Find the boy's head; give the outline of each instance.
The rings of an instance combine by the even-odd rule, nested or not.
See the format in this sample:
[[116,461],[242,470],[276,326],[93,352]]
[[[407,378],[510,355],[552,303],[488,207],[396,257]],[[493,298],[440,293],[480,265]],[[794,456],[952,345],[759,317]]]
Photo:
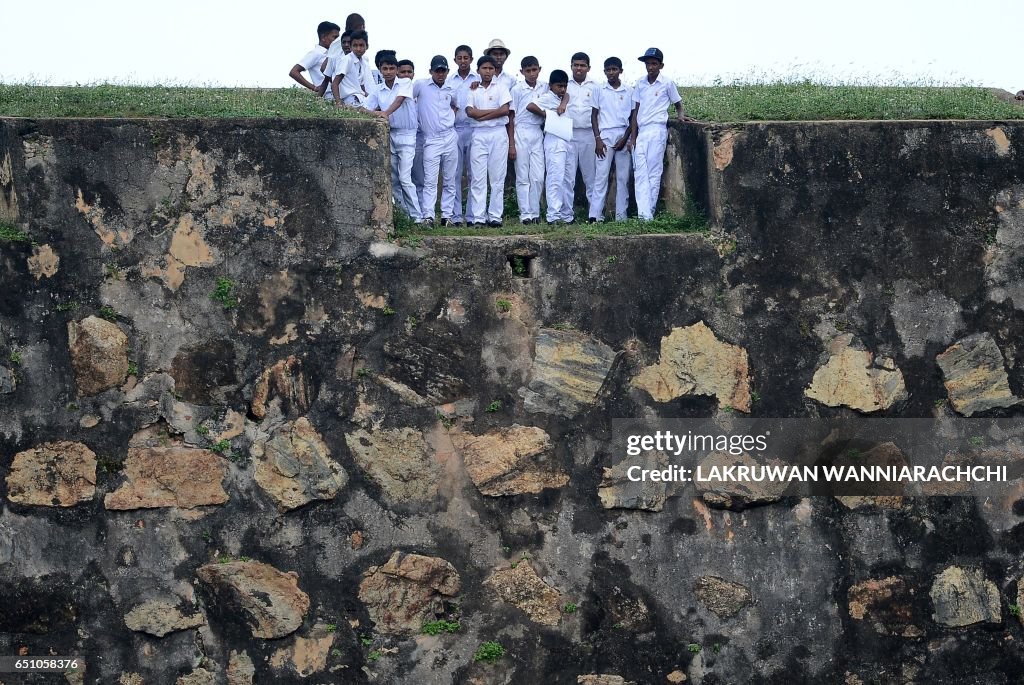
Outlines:
[[410,60],[404,59],[397,62],[398,78],[407,78],[411,79],[414,78],[414,63]]
[[590,58],[585,52],[578,52],[572,55],[571,62],[571,69],[574,80],[578,83],[583,83],[590,69]]
[[368,33],[364,30],[356,30],[351,32],[351,52],[355,54],[358,58],[362,58],[368,48]]
[[640,56],[638,60],[645,63],[648,75],[656,78],[663,67],[663,54],[660,49],[652,47],[645,51],[644,55]]
[[377,68],[380,69],[381,61],[384,56],[388,56],[392,57],[397,65],[396,51],[392,50],[384,49],[385,50],[380,50],[375,54],[374,63]]
[[341,43],[341,47],[344,54],[349,54],[351,51],[351,32],[346,31],[341,34],[340,39]]
[[432,59],[430,65],[430,72],[432,81],[439,86],[443,85],[447,77],[449,70],[447,59],[441,55],[435,55]]
[[501,39],[493,39],[489,44],[486,50],[484,51],[484,55],[491,56],[495,61],[495,67],[496,71],[501,71],[504,63],[510,54],[510,52]]
[[562,70],[553,70],[549,76],[549,87],[552,93],[559,97],[563,96],[567,90],[568,80],[568,74]]
[[382,51],[386,54],[378,55],[378,60],[377,67],[386,83],[391,83],[396,78],[398,69],[398,62],[394,55],[389,51]]
[[328,46],[335,41],[340,33],[340,28],[336,23],[325,21],[319,24],[317,28],[318,39],[322,45]]
[[473,57],[472,49],[466,45],[460,45],[455,49],[454,56],[454,60],[459,70],[463,71],[467,69],[472,65]]
[[521,72],[524,76],[527,83],[531,87],[535,85],[541,69],[538,59],[534,55],[524,57],[521,61]]
[[477,71],[480,76],[484,84],[489,84],[495,74],[496,68],[496,62],[494,58],[486,54],[477,59]]
[[365,30],[366,27],[364,18],[359,13],[351,13],[346,19],[345,27],[346,31]]
[[620,59],[616,57],[608,57],[604,63],[604,73],[609,82],[614,86],[618,83],[622,72],[622,63]]

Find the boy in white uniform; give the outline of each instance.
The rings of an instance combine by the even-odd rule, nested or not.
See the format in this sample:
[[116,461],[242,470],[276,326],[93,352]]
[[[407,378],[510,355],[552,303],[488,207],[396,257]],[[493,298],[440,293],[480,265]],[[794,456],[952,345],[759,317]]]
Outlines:
[[[315,92],[320,96],[324,95],[328,81],[321,68],[331,45],[335,42],[340,32],[340,27],[336,24],[324,21],[317,26],[318,44],[290,69],[289,76],[304,87]],[[308,73],[309,79],[302,76],[303,70]]]
[[[595,138],[592,125],[592,99],[596,84],[587,76],[590,69],[589,56],[581,51],[572,55],[571,64],[572,78],[568,84],[569,102],[569,113],[573,121],[573,147],[571,181],[567,189],[567,205],[572,208],[575,198],[575,189],[576,169],[579,168],[583,179],[588,200],[592,207],[596,161],[595,150]],[[597,218],[591,215],[592,223]]]
[[380,67],[384,82],[373,89],[365,105],[376,115],[388,119],[390,124],[391,159],[393,192],[396,204],[405,210],[414,221],[421,217],[416,189],[412,181],[411,174],[415,152],[418,123],[413,97],[413,85],[410,79],[397,79],[398,63],[390,54],[381,58]]
[[423,166],[425,179],[421,204],[421,221],[432,226],[434,222],[438,172],[442,171],[442,183],[441,204],[442,226],[452,226],[455,213],[455,194],[458,163],[458,136],[455,129],[455,113],[457,106],[454,89],[446,80],[449,71],[447,59],[440,55],[432,57],[430,68],[431,78],[415,82],[414,89],[420,132],[424,139]]
[[631,140],[633,149],[635,192],[639,217],[643,220],[652,220],[660,191],[667,136],[668,106],[674,103],[679,121],[690,120],[684,113],[680,95],[675,84],[662,76],[663,54],[659,48],[649,48],[638,60],[645,63],[647,76],[636,83],[633,97],[634,107],[631,117]]
[[[570,171],[575,174],[575,166],[572,161],[573,147],[568,133],[571,129],[566,121],[566,139],[556,135],[549,126],[545,128],[544,141],[544,152],[546,172],[545,186],[547,202],[547,223],[552,224],[561,222],[573,224],[574,218],[572,203],[566,204],[566,185],[572,186]],[[549,76],[549,91],[541,95],[535,103],[530,103],[526,109],[533,114],[548,116],[569,117],[566,112],[570,103],[570,98],[567,92],[569,78],[567,73],[561,70],[555,70]]]
[[616,171],[616,189],[615,220],[620,221],[627,219],[628,197],[628,186],[631,166],[630,127],[633,99],[632,90],[621,83],[622,61],[616,57],[610,57],[604,61],[604,72],[608,81],[594,92],[592,123],[596,139],[595,150],[597,159],[596,165],[593,200],[589,213],[590,217],[603,217],[609,177],[613,160]]
[[525,82],[517,82],[511,91],[512,98],[511,109],[514,115],[516,189],[521,223],[527,225],[539,222],[540,210],[540,197],[544,187],[544,148],[542,126],[545,118],[527,110],[527,106],[535,101],[548,90],[547,84],[538,80],[541,68],[536,57],[528,56],[521,60],[521,72],[525,78]]
[[[469,157],[472,139],[472,129],[470,120],[463,109],[459,107],[456,113],[455,127],[458,138],[459,156],[458,161],[456,189],[456,206],[452,221],[456,223],[463,223],[463,176],[469,169]],[[463,89],[473,82],[479,81],[479,76],[471,70],[473,58],[472,49],[466,45],[460,45],[455,50],[454,59],[458,69],[449,75],[447,83],[453,87],[457,103],[464,101]],[[467,214],[470,222],[474,219]]]
[[[479,58],[477,66],[481,80],[478,88],[462,91],[465,99],[460,105],[472,121],[473,137],[471,152],[471,190],[469,214],[475,219],[474,225],[483,225],[482,219],[486,216],[488,226],[496,227],[502,225],[504,185],[513,133],[509,118],[511,96],[507,88],[494,81],[495,59],[486,55]],[[491,192],[489,205],[487,201],[488,179]]]
[[371,66],[365,55],[368,48],[368,34],[362,30],[352,32],[351,53],[333,58],[329,62],[327,75],[332,78],[331,90],[335,106],[343,104],[360,107],[364,106],[370,90],[375,86],[371,77]]
[[495,59],[495,81],[500,84],[505,86],[510,92],[516,82],[516,78],[514,73],[505,72],[503,68],[506,61],[510,55],[510,51],[500,39],[492,39],[483,55],[488,55]]

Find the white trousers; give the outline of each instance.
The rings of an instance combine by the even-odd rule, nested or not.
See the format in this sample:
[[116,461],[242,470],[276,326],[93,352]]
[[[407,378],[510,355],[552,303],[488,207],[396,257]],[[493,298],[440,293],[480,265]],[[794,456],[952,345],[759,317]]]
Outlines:
[[[573,220],[574,216],[571,201],[566,205],[566,197],[572,198],[571,191],[575,174],[575,166],[574,159],[575,151],[572,143],[561,139],[554,135],[548,134],[544,136],[544,152],[546,173],[545,184],[547,203],[547,219],[548,223]],[[567,185],[570,190],[567,196],[566,189]]]
[[[416,148],[411,175],[417,194],[417,208],[423,207],[424,196],[423,198],[425,181],[424,176],[424,138],[422,133],[417,130],[416,143]],[[429,215],[433,217],[433,212]]]
[[543,132],[539,127],[519,125],[517,124],[515,130],[516,154],[515,166],[517,198],[521,220],[536,219],[540,217],[540,196],[544,189],[544,174],[545,170]]
[[416,188],[412,181],[411,175],[416,151],[416,129],[392,129],[390,133],[392,184],[395,203],[408,213],[411,218],[415,220],[419,219],[420,214]]
[[[463,220],[463,175],[470,170],[470,153],[472,141],[472,126],[456,127],[456,133],[458,137],[458,161],[455,203],[456,207],[455,212],[452,218],[457,224]],[[466,218],[472,221],[467,210]]]
[[425,138],[423,153],[423,167],[425,179],[422,196],[421,219],[430,220],[434,218],[438,186],[437,181],[440,170],[442,175],[441,208],[441,218],[452,220],[459,212],[456,208],[456,196],[459,149],[458,148],[458,134],[452,129],[444,133]]
[[[501,221],[504,207],[504,186],[508,161],[508,134],[505,126],[474,127],[471,154],[471,174],[470,201],[467,214],[476,222],[489,221]],[[490,198],[488,203],[487,197],[488,181],[490,188]]]
[[576,171],[579,167],[585,185],[588,202],[593,206],[593,195],[596,166],[595,137],[591,128],[574,128],[572,145],[575,153],[571,155],[572,167],[569,185],[567,189],[567,205],[571,210],[574,204]]
[[653,218],[659,195],[664,164],[664,158],[667,141],[667,127],[663,124],[641,127],[638,133],[636,145],[633,154],[636,199],[639,217],[648,221]]
[[613,150],[613,146],[625,133],[625,128],[617,128],[602,131],[602,139],[607,147],[604,159],[597,156],[593,199],[590,206],[589,216],[597,218],[603,218],[608,188],[608,183],[613,161],[616,175],[616,187],[615,220],[620,221],[627,219],[629,177],[632,164],[630,152],[624,148],[618,151]]

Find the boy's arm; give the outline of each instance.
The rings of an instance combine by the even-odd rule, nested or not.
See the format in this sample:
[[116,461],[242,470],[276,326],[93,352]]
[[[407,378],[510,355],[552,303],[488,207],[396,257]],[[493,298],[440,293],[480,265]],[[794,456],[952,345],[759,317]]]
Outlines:
[[[386,110],[374,113],[387,117],[391,115],[401,107],[402,103],[406,100],[406,96],[400,95],[395,97],[391,105]],[[371,95],[372,102],[377,100]]]
[[569,103],[569,95],[568,90],[566,90],[556,111],[559,116],[563,115],[566,111],[568,107]]
[[599,124],[599,108],[591,107],[591,123],[595,139],[595,152],[597,157],[601,159],[605,159],[607,147],[600,135]]
[[304,87],[310,90],[316,91],[316,87],[309,80],[302,75],[305,69],[302,64],[296,63],[291,69],[289,73],[290,77]]
[[638,130],[637,121],[639,106],[639,102],[634,102],[634,107],[631,113],[628,133],[629,135],[629,141],[626,148],[631,150],[635,148]]
[[[515,160],[517,155],[515,144],[514,129],[514,122],[515,112],[510,109],[508,116],[508,121],[506,125],[506,129],[509,140],[509,147],[508,158],[511,160]],[[504,107],[510,107],[507,103]]]
[[334,76],[331,83],[331,87],[334,99],[335,106],[340,107],[342,106],[342,102],[340,94],[340,83],[344,75],[339,73]]
[[535,103],[531,102],[526,106],[526,110],[538,116],[543,117],[545,116],[544,110]]

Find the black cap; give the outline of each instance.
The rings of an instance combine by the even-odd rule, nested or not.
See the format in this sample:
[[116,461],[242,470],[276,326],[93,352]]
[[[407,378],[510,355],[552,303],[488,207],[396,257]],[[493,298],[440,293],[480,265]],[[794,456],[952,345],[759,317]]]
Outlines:
[[445,70],[449,70],[448,60],[442,55],[436,55],[431,59],[430,66],[430,71],[435,71],[441,69]]
[[652,47],[647,49],[643,56],[638,58],[639,61],[644,62],[648,59],[654,58],[661,62],[664,62],[663,53],[661,50],[657,48]]

